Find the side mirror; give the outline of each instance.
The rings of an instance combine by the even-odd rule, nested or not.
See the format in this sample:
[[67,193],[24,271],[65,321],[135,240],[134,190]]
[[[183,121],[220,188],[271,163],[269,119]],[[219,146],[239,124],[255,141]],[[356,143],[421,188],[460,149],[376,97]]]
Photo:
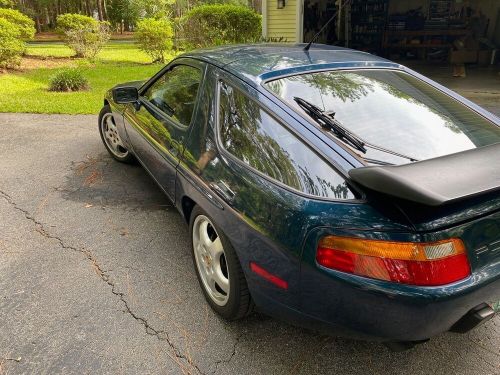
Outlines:
[[139,99],[139,94],[137,88],[132,86],[123,86],[121,87],[116,87],[112,89],[112,96],[115,103],[119,104],[136,103]]

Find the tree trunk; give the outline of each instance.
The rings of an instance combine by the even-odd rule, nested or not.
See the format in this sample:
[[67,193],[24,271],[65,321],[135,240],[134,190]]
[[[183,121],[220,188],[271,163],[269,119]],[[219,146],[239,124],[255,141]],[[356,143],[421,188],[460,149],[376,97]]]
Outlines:
[[35,22],[36,32],[39,33],[41,32],[41,28],[40,17],[37,15],[35,18]]
[[102,5],[103,20],[107,21],[108,19],[106,5],[106,1],[104,0],[99,0],[97,1],[101,1]]
[[90,0],[86,0],[85,2],[87,14],[88,16],[92,17],[93,15],[92,9],[91,5]]
[[101,5],[102,5],[101,1],[99,0],[96,1],[98,15],[99,21],[103,21],[103,13]]

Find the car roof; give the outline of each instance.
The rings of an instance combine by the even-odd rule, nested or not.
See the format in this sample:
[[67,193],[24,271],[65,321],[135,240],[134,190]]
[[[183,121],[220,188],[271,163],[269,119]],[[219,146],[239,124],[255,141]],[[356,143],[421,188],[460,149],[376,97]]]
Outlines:
[[374,55],[364,52],[341,47],[313,43],[308,51],[303,50],[306,44],[283,44],[273,43],[267,44],[233,45],[204,49],[195,50],[182,55],[181,57],[190,57],[205,61],[229,71],[238,77],[250,83],[257,84],[263,80],[283,75],[298,74],[313,70],[339,66],[343,68],[358,67],[400,67],[400,65]]

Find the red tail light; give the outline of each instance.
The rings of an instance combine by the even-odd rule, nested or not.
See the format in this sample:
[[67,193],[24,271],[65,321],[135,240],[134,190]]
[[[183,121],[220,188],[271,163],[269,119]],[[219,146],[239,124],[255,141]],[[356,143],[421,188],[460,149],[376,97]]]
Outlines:
[[324,267],[361,276],[407,284],[425,286],[434,286],[448,284],[466,278],[471,272],[464,245],[460,239],[453,239],[429,243],[395,242],[333,236],[326,236],[320,240],[317,250],[316,257],[317,263]]

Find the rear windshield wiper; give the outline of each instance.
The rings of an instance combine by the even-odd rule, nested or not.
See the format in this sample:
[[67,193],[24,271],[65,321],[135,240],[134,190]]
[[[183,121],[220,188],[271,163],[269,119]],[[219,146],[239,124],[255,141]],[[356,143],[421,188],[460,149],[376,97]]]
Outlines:
[[361,139],[346,129],[334,118],[336,112],[329,112],[321,110],[320,108],[300,97],[294,97],[294,99],[301,108],[323,128],[327,129],[334,133],[336,137],[353,147],[359,151],[366,153],[365,142]]
[[[413,162],[419,160],[413,157],[393,151],[377,145],[367,142],[357,135],[346,129],[339,121],[335,119],[335,112],[331,111],[325,111],[313,104],[299,97],[294,97],[294,99],[299,106],[313,119],[323,128],[329,130],[338,138],[347,144],[359,151],[366,154],[367,150],[366,147],[407,159]],[[385,163],[377,160],[365,158],[366,161],[373,162],[380,164]]]

